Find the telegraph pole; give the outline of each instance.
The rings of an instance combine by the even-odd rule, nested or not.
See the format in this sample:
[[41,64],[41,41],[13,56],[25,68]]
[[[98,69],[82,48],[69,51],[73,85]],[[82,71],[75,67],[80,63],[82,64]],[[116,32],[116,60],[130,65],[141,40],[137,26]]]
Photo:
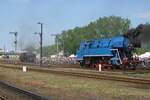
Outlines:
[[15,37],[14,43],[15,45],[15,53],[17,53],[17,45],[18,41],[17,40],[18,32],[9,32],[9,33],[14,35]]
[[36,33],[34,34],[39,34],[40,36],[40,67],[42,67],[42,60],[43,54],[42,56],[43,49],[42,51],[43,43],[43,23],[39,22],[36,24],[40,24],[41,28],[41,32],[40,33]]

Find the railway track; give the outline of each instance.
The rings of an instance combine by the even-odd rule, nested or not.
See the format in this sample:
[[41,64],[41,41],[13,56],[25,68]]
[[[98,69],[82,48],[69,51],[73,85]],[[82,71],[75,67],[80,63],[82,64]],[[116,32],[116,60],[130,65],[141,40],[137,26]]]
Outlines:
[[[11,60],[0,60],[0,63],[3,64],[7,64],[18,65],[22,65],[35,66],[40,66],[40,64],[38,63],[29,63],[17,61]],[[48,63],[44,63],[43,62],[42,67],[54,67],[63,66],[65,68],[69,68],[67,67],[72,68],[80,68],[80,65],[78,64],[72,64],[70,67],[70,64],[54,64]]]
[[[5,89],[10,90],[14,92],[18,93],[22,95],[27,96],[31,98],[33,99],[31,100],[49,100],[49,99],[39,94],[31,92],[27,90],[23,89],[20,88],[15,86],[3,81],[0,81],[0,86],[4,87]],[[5,97],[1,96],[0,95],[0,100],[7,100]]]
[[7,100],[5,97],[1,96],[0,95],[0,100]]
[[[88,73],[76,72],[69,71],[57,70],[50,69],[44,68],[35,67],[31,67],[27,69],[30,71],[31,71],[43,73],[57,74],[62,75],[72,76],[81,77],[88,78],[97,79],[110,80],[115,81],[126,82],[140,84],[145,84],[150,85],[150,80],[145,79],[141,78],[125,77],[124,77],[117,75],[108,75],[103,73],[95,74]],[[16,67],[12,65],[0,65],[0,67],[8,68],[13,69],[17,69],[21,70],[23,68],[19,67]]]

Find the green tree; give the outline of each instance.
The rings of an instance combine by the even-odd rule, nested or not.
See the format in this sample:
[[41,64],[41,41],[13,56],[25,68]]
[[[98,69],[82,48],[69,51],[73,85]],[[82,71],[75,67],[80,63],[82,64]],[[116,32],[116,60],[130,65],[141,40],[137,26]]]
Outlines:
[[122,34],[128,30],[130,25],[130,21],[128,19],[120,18],[122,17],[112,16],[108,16],[110,17],[106,17],[100,18],[97,20],[88,24],[87,26],[81,27],[76,27],[73,29],[65,31],[62,32],[57,38],[59,46],[59,49],[63,50],[68,53],[70,54],[74,53],[75,54],[77,49],[79,48],[79,45],[81,41],[89,40],[94,39],[105,37],[109,37],[117,35],[121,35]]
[[[59,50],[64,50],[67,55],[74,53],[76,53],[76,52],[79,47],[80,42],[82,41],[94,39],[106,37],[112,37],[110,36],[121,35],[128,31],[130,25],[130,21],[128,19],[124,19],[120,17],[112,16],[109,17],[106,17],[100,18],[97,20],[88,24],[87,26],[81,27],[76,27],[73,29],[65,31],[62,31],[62,33],[56,37],[55,42],[55,44],[50,46],[47,46],[43,48],[43,52],[44,56],[48,56],[54,54],[56,54],[57,49],[56,46],[56,40],[58,40]],[[142,48],[135,49],[137,54],[141,54],[143,53],[150,50],[150,46],[149,48],[150,42],[150,38],[149,40],[150,32],[150,24],[148,23],[144,24],[143,23],[143,28],[141,28],[139,37],[138,37],[142,44]]]

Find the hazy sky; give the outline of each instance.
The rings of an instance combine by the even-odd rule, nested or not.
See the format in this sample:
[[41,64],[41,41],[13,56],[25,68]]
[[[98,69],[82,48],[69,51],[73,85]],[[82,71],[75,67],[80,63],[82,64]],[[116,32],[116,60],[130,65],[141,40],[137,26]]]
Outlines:
[[8,33],[12,31],[16,31],[19,33],[18,40],[22,43],[18,44],[23,46],[28,43],[31,44],[38,44],[39,42],[39,36],[34,35],[33,33],[36,32],[40,32],[40,26],[36,23],[40,21],[44,23],[44,45],[54,44],[54,39],[55,38],[50,35],[53,34],[61,33],[61,31],[73,28],[77,26],[82,26],[87,25],[90,21],[94,21],[100,17],[113,15],[118,16],[120,16],[124,18],[129,18],[131,21],[132,27],[134,27],[141,23],[143,23],[150,22],[150,0],[0,0],[0,13],[1,11],[0,18],[0,48],[3,48],[5,44],[6,49],[13,50],[14,46],[13,43],[14,37]]

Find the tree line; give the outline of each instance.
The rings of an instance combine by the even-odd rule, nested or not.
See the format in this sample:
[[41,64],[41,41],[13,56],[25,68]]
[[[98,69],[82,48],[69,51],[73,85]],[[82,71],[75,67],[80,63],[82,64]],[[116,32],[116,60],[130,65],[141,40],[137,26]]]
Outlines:
[[[55,44],[50,46],[47,46],[43,48],[43,52],[44,56],[55,54],[56,54],[57,50],[57,46],[55,45],[59,45],[58,46],[59,51],[63,50],[66,55],[75,54],[76,54],[76,52],[79,47],[81,41],[91,40],[94,39],[110,37],[118,35],[122,35],[128,31],[130,29],[131,23],[129,19],[116,16],[109,16],[107,17],[101,17],[95,21],[89,23],[89,24],[82,27],[75,27],[75,28],[63,31],[59,34],[56,36],[55,40]],[[145,25],[144,23],[144,27],[142,30],[141,34],[142,44],[142,48],[136,50],[138,54],[143,53],[146,51],[150,50],[150,47],[148,46],[150,43],[150,38],[149,40],[150,32],[150,24],[146,23]],[[147,41],[144,41],[145,35],[147,39],[148,37]]]
[[67,30],[62,32],[61,34],[57,35],[55,39],[59,46],[59,50],[65,50],[63,51],[67,54],[75,54],[77,50],[79,47],[80,42],[83,41],[94,39],[106,37],[112,37],[110,36],[120,35],[127,31],[129,29],[130,25],[130,20],[128,19],[123,18],[116,16],[111,16],[107,17],[103,17],[98,19],[98,20],[91,22],[87,25],[83,27],[76,27],[73,29]]

